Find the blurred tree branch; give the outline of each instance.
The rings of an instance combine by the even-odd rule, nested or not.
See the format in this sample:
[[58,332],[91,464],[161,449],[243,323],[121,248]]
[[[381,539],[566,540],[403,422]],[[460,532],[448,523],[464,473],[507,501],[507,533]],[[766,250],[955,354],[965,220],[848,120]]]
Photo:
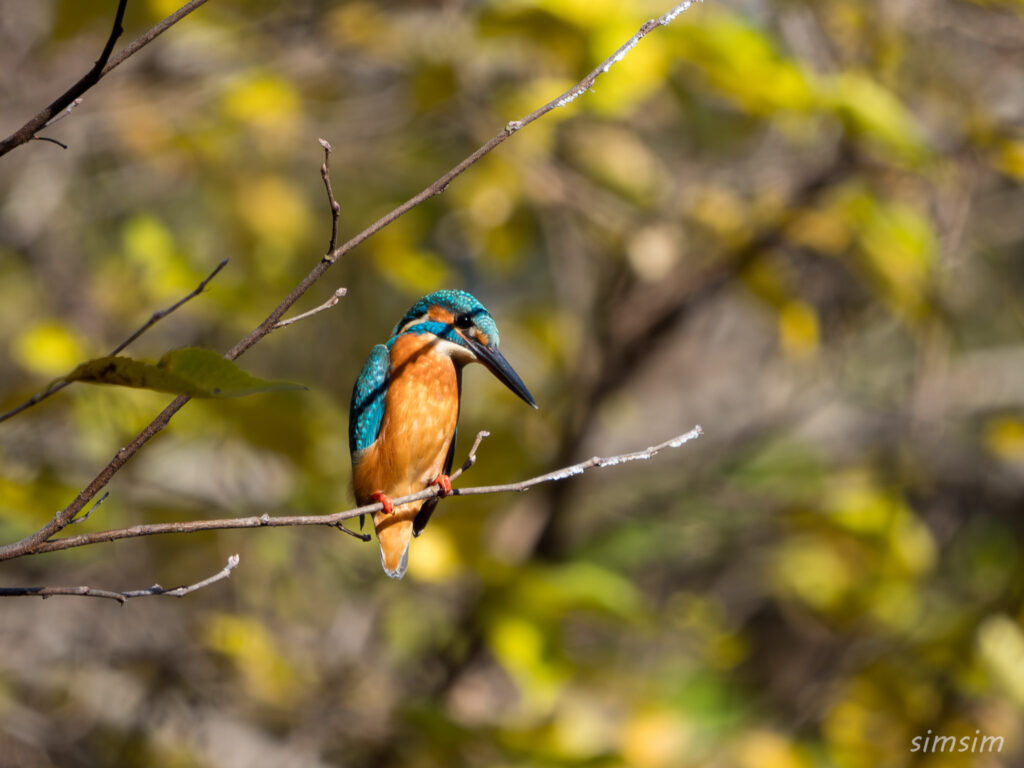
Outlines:
[[[566,410],[556,462],[565,461],[579,450],[601,405],[628,383],[632,374],[641,368],[642,362],[654,355],[682,320],[735,284],[735,280],[759,258],[781,244],[795,214],[847,179],[859,166],[850,147],[841,146],[832,160],[800,183],[791,194],[779,217],[752,234],[747,241],[723,253],[708,267],[695,273],[685,264],[654,285],[638,282],[634,275],[613,275],[601,301],[606,311],[596,312],[595,343],[591,346],[599,365],[594,373],[582,375],[572,390],[578,394]],[[554,511],[560,509],[573,487],[570,483],[552,487],[549,494],[547,518],[536,544],[537,551],[556,559],[565,548],[562,527],[567,522]],[[615,308],[628,308],[628,313],[616,312]]]
[[[283,315],[336,262],[367,239],[421,203],[445,191],[450,182],[518,131],[557,108],[566,106],[592,87],[596,80],[620,61],[650,32],[671,22],[691,6],[697,0],[684,0],[662,16],[648,21],[631,37],[575,85],[519,120],[511,121],[496,135],[422,191],[388,213],[341,245],[328,252],[310,272],[278,305],[259,326],[242,339],[224,355],[229,360],[235,360],[276,328]],[[52,544],[49,540],[75,519],[83,508],[142,447],[168,424],[170,420],[191,398],[183,395],[175,398],[140,432],[126,446],[122,447],[92,481],[82,489],[71,503],[55,514],[52,520],[33,533],[18,541],[0,547],[0,561],[52,550]],[[333,197],[328,179],[329,171],[325,160],[322,171],[329,197]],[[332,233],[337,221],[337,213],[332,202]],[[378,508],[372,505],[350,515],[355,516]],[[191,10],[201,3],[195,0],[180,11]],[[425,498],[435,493],[425,491],[423,496],[410,497],[406,500]],[[128,53],[112,61],[114,66],[127,57]],[[332,524],[323,519],[314,524]],[[468,494],[471,489],[463,489],[462,494]],[[346,518],[334,515],[335,521]],[[323,148],[329,153],[329,145]]]
[[[40,554],[136,537],[228,529],[269,527],[289,527],[315,525],[340,527],[343,521],[379,511],[384,507],[378,502],[326,515],[257,516],[146,524],[48,540],[27,551],[0,554],[0,561],[31,554]],[[649,459],[666,449],[677,448],[701,436],[704,430],[698,425],[687,432],[642,450],[605,457],[594,457],[553,471],[516,482],[497,485],[453,488],[450,496],[467,496],[526,491],[538,485],[559,482],[584,473],[587,469],[611,467],[630,462]],[[439,485],[433,485],[423,491],[392,499],[394,506],[437,496],[445,497]],[[480,432],[477,437],[463,466],[450,477],[454,480],[475,463],[477,450],[486,432]],[[7,594],[0,590],[0,596]]]
[[98,597],[116,600],[123,605],[128,599],[149,596],[159,596],[182,597],[227,578],[240,561],[240,556],[235,554],[230,556],[224,568],[216,574],[191,585],[168,589],[157,584],[145,589],[126,591],[110,591],[86,586],[68,587],[10,587],[0,588],[0,597],[25,596],[37,596],[44,599],[54,596],[75,596]]
[[[80,97],[99,82],[105,75],[187,15],[203,4],[208,0],[192,0],[167,17],[131,43],[116,56],[111,58],[113,47],[123,32],[122,24],[128,0],[119,0],[111,32],[99,57],[92,68],[73,85],[16,131],[0,142],[0,157],[30,140],[44,138],[36,136],[37,132],[58,118],[63,110],[70,109],[80,102]],[[62,144],[52,139],[46,139],[55,143]]]

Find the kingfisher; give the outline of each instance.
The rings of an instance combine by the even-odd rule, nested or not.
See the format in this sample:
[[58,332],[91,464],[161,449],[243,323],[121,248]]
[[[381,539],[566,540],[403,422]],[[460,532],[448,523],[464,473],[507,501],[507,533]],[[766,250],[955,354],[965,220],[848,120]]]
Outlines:
[[435,484],[443,496],[451,493],[450,478],[460,406],[462,371],[468,363],[479,362],[514,393],[532,407],[538,408],[533,396],[500,351],[497,325],[485,307],[472,295],[462,290],[439,290],[418,300],[396,325],[388,342],[374,346],[355,384],[350,407],[349,437],[354,495],[359,506],[379,501],[384,507],[373,516],[384,572],[398,580],[406,572],[411,539],[423,532],[440,497],[395,506],[390,499],[419,492]]

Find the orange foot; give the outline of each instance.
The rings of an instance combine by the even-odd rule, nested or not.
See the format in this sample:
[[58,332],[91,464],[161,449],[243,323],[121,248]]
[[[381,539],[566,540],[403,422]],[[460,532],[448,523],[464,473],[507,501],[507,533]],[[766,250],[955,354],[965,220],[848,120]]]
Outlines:
[[440,486],[440,492],[439,496],[442,497],[448,496],[452,494],[452,487],[449,475],[441,473],[431,483],[431,485],[436,485]]
[[371,494],[371,498],[383,505],[383,513],[390,515],[394,513],[394,506],[389,496],[382,492],[378,491]]

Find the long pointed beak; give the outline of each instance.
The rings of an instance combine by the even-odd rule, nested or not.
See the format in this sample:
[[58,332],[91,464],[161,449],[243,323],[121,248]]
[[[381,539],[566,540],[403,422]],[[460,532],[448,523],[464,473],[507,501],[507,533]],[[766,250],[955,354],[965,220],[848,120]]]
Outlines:
[[538,405],[524,383],[496,346],[483,344],[475,339],[464,337],[477,357],[500,381],[525,402],[536,409]]

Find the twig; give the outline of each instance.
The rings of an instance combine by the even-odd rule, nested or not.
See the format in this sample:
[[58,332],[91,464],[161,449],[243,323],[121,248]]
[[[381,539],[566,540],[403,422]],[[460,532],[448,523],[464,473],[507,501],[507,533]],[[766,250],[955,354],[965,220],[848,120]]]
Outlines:
[[149,596],[159,596],[182,597],[229,577],[231,572],[240,562],[239,554],[230,556],[224,568],[216,574],[192,585],[166,589],[157,584],[147,589],[117,592],[84,586],[72,587],[12,587],[0,588],[0,597],[21,596],[37,596],[45,599],[52,596],[82,596],[112,599],[123,605],[128,599]]
[[[323,515],[257,516],[136,525],[131,527],[84,534],[45,541],[22,554],[39,554],[135,537],[216,530],[268,527],[286,527],[312,525],[337,526],[343,521],[381,510],[383,505],[379,502],[339,512]],[[677,448],[701,436],[704,430],[698,425],[687,432],[644,450],[607,457],[595,457],[551,472],[514,483],[453,489],[452,496],[465,496],[526,491],[540,484],[562,481],[582,474],[589,469],[615,466],[633,461],[650,459],[664,449]],[[392,499],[395,506],[440,495],[440,488],[435,485],[417,493]],[[471,452],[472,456],[483,437],[479,434]]]
[[114,69],[172,26],[207,2],[207,0],[191,0],[137,38],[111,59],[103,69],[101,75],[105,76]]
[[485,438],[490,436],[490,431],[482,430],[478,432],[465,461],[460,468],[450,475],[449,479],[453,481],[459,478],[463,473],[467,471],[475,464],[477,456],[476,455],[480,445]]
[[58,140],[51,137],[41,136],[33,136],[32,140],[49,142],[57,145],[65,150],[68,149],[68,145]]
[[332,230],[328,248],[328,253],[333,252],[337,246],[337,240],[339,229],[340,209],[340,205],[335,198],[330,179],[330,171],[329,164],[332,147],[327,140],[321,138],[318,140],[325,152],[325,156],[324,161],[321,167],[321,174],[325,187],[332,216]]
[[347,290],[344,286],[337,289],[327,301],[315,308],[306,312],[289,319],[280,321],[274,325],[274,330],[287,326],[321,312],[334,307],[339,301],[343,297],[347,294]]
[[[329,253],[300,281],[259,326],[242,339],[224,355],[228,360],[235,360],[275,329],[285,312],[340,258],[414,207],[445,190],[450,182],[516,132],[556,108],[570,103],[628,53],[639,41],[655,28],[666,25],[691,6],[695,0],[685,0],[663,16],[649,21],[631,38],[575,86],[523,118],[509,122],[502,131],[428,187],[399,206]],[[40,551],[40,546],[61,529],[98,493],[130,458],[155,435],[161,431],[190,398],[181,395],[169,403],[129,444],[121,450],[57,517],[34,533],[18,541],[0,547],[0,561]]]
[[356,532],[344,526],[343,522],[340,521],[334,526],[340,531],[365,543],[371,541],[371,537],[369,534]]
[[78,524],[87,520],[95,509],[101,505],[109,496],[109,491],[103,494],[100,498],[94,501],[94,502],[85,513],[84,515],[75,518],[70,521],[68,525]]
[[[154,312],[147,321],[128,337],[114,348],[108,355],[113,356],[124,350],[131,343],[160,320],[173,312],[187,302],[201,293],[209,283],[229,261],[224,258],[207,277],[203,279],[195,289],[174,304],[162,310]],[[71,383],[62,378],[55,381],[45,390],[36,394],[18,406],[0,415],[0,423],[12,417],[58,392]]]
[[[48,127],[67,117],[72,111],[76,107],[83,103],[83,98],[76,98],[61,111],[45,123],[44,127]],[[41,139],[43,137],[36,137]]]
[[[112,70],[182,18],[203,4],[208,0],[192,0],[135,40],[111,59],[111,55],[114,45],[123,32],[122,21],[128,0],[119,0],[112,29],[101,54],[90,71],[20,128],[0,143],[0,156],[35,138],[38,131],[53,120],[64,110],[72,106],[76,100]],[[43,139],[58,143],[52,139]]]
[[200,294],[213,279],[227,264],[229,260],[226,258],[221,261],[207,277],[203,279],[195,289],[174,304],[162,310],[154,312],[148,320],[138,329],[109,353],[110,357],[122,351],[130,344],[156,323],[179,308],[186,303]]

